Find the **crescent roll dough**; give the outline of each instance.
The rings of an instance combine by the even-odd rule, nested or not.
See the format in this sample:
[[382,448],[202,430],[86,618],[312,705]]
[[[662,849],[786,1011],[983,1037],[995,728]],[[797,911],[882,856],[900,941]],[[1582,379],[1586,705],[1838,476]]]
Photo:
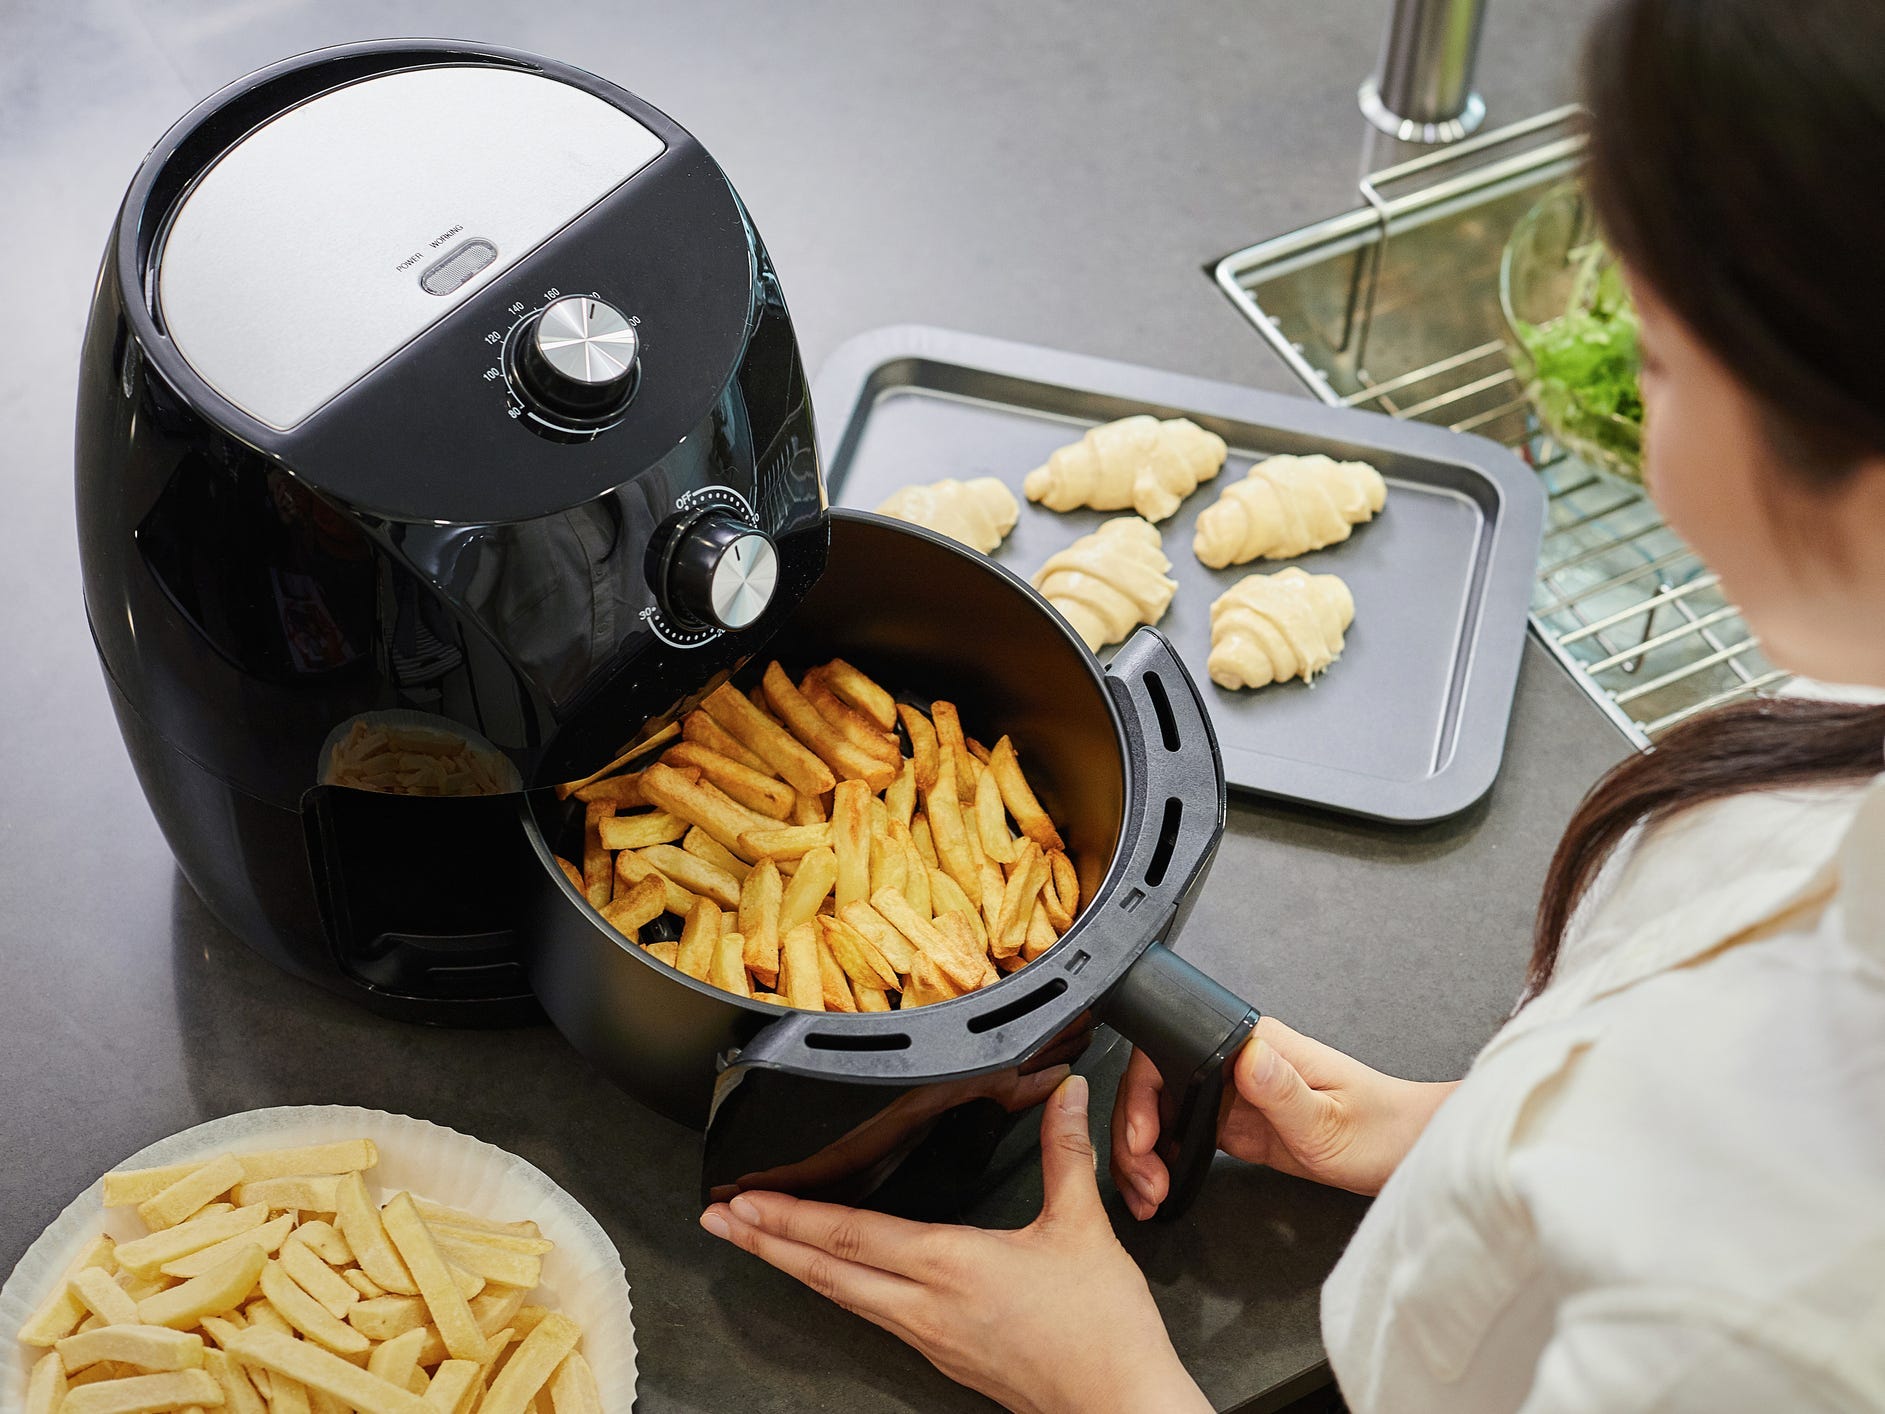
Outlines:
[[1085,507],[1104,511],[1130,508],[1152,523],[1168,518],[1199,484],[1217,476],[1228,450],[1223,439],[1183,418],[1161,421],[1148,415],[1136,415],[1090,429],[1080,441],[1054,451],[1046,464],[1029,473],[1023,486],[1028,499],[1060,512]]
[[1345,583],[1335,575],[1311,575],[1292,567],[1273,574],[1251,574],[1216,599],[1211,610],[1212,644],[1206,667],[1212,680],[1225,688],[1255,688],[1297,677],[1310,681],[1343,651],[1344,632],[1354,619],[1354,601]]
[[1015,525],[1019,512],[1018,502],[1007,486],[995,477],[985,477],[964,482],[951,477],[928,485],[904,486],[876,508],[877,512],[937,531],[986,554],[996,549]]
[[1275,456],[1254,464],[1244,480],[1226,486],[1217,502],[1199,514],[1193,549],[1205,566],[1221,568],[1263,557],[1277,559],[1291,558],[1348,539],[1353,524],[1369,520],[1385,504],[1386,486],[1378,471],[1364,462],[1337,462],[1320,454],[1303,457]]
[[1033,584],[1068,621],[1091,650],[1123,640],[1136,625],[1157,623],[1165,613],[1178,586],[1165,574],[1171,563],[1162,551],[1160,534],[1154,526],[1139,517],[1121,517],[1103,523],[1100,527],[1049,558],[1034,577]]

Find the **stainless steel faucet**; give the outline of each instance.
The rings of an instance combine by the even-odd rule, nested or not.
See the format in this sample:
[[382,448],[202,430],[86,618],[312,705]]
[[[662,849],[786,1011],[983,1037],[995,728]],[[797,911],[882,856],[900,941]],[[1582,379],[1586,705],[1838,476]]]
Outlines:
[[1485,118],[1485,103],[1472,84],[1487,0],[1395,0],[1379,67],[1360,87],[1359,100],[1363,113],[1375,127],[1399,140],[1432,144],[1453,142],[1475,131]]

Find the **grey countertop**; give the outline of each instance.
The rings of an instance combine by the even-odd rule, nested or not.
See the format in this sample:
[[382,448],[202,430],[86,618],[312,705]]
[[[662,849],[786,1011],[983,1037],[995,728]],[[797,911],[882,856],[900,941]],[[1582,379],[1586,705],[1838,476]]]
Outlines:
[[[99,249],[124,186],[149,143],[196,98],[258,64],[323,43],[393,33],[442,33],[514,44],[576,61],[637,90],[693,128],[735,177],[778,262],[811,366],[848,336],[885,322],[926,322],[1284,390],[1290,379],[1201,273],[1215,255],[1351,204],[1363,141],[1352,90],[1373,59],[1385,5],[1271,0],[1177,4],[880,0],[771,6],[751,0],[602,5],[366,0],[0,0],[0,210],[6,245],[0,295],[10,326],[0,380],[6,498],[0,533],[0,1064],[9,1086],[0,1151],[0,1271],[95,1174],[164,1133],[231,1111],[282,1103],[353,1102],[424,1116],[511,1148],[544,1168],[586,1203],[619,1244],[635,1293],[644,1411],[981,1410],[909,1351],[697,1231],[692,1196],[697,1139],[615,1092],[551,1030],[458,1034],[382,1022],[274,971],[223,932],[181,880],[139,794],[109,711],[81,612],[71,505],[71,413],[77,350]],[[1418,1077],[1456,1076],[1514,999],[1544,862],[1578,795],[1625,743],[1535,643],[1525,661],[1505,772],[1489,798],[1454,821],[1411,832],[1274,807],[1236,804],[1217,867],[1182,941],[1187,954],[1276,1015],[1383,1068]],[[1362,1210],[1359,1200],[1225,1162],[1185,1223],[1128,1233],[1187,1361],[1219,1408],[1263,1407],[1318,1376],[1317,1289]],[[1493,0],[1482,73],[1495,123],[1563,101],[1588,0]],[[1015,1176],[975,1217],[994,1225],[1025,1221],[1039,1192],[1032,1170]]]

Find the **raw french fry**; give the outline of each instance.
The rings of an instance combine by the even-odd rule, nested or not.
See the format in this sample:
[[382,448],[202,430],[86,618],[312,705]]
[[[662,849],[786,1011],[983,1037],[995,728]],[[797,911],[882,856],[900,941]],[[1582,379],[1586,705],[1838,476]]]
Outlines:
[[[884,955],[867,937],[841,918],[820,918],[825,945],[846,975],[859,985],[880,990],[894,990],[900,987],[898,972]],[[859,901],[854,908],[869,908],[870,904]]]
[[437,1407],[332,1353],[272,1331],[249,1330],[237,1337],[231,1353],[239,1360],[288,1376],[310,1390],[332,1396],[362,1414],[438,1414]]
[[870,755],[893,765],[900,764],[901,754],[894,733],[879,728],[871,719],[842,701],[830,687],[818,669],[805,675],[799,685],[800,693],[819,715],[849,743]]
[[[117,1283],[134,1302],[140,1301],[165,1289],[171,1284],[167,1273],[149,1279],[137,1277],[122,1271],[118,1276]],[[232,1247],[220,1255],[219,1260],[233,1254]],[[207,1265],[216,1265],[214,1260]],[[259,1233],[265,1229],[255,1229]]]
[[744,960],[745,941],[742,935],[723,926],[718,940],[707,980],[716,987],[731,994],[750,997],[751,988]]
[[239,1311],[233,1311],[221,1316],[206,1316],[200,1324],[203,1332],[218,1346],[226,1349],[229,1341],[242,1330],[248,1328]]
[[683,735],[686,741],[705,747],[763,774],[777,778],[777,773],[765,760],[746,747],[709,714],[703,710],[697,709],[685,718],[683,724]]
[[868,781],[873,791],[883,789],[894,777],[894,768],[883,760],[851,744],[816,711],[776,661],[768,664],[761,681],[771,707],[795,737],[827,764],[837,776]]
[[275,1307],[265,1299],[259,1299],[246,1306],[243,1313],[251,1327],[278,1331],[283,1334],[293,1335],[294,1329]]
[[368,1372],[403,1388],[418,1367],[417,1358],[425,1342],[425,1331],[416,1329],[376,1346],[369,1354],[367,1366]]
[[148,1278],[156,1276],[163,1264],[235,1235],[260,1226],[268,1215],[265,1204],[253,1204],[209,1217],[190,1220],[171,1228],[117,1246],[115,1254],[119,1266],[137,1276]]
[[525,1302],[526,1292],[519,1287],[476,1297],[470,1304],[473,1317],[481,1332],[488,1336],[514,1322],[514,1318]]
[[[300,1288],[281,1268],[279,1263],[271,1261],[261,1269],[261,1288],[271,1307],[297,1331],[341,1355],[361,1354],[369,1349],[369,1341],[356,1328],[335,1318],[311,1296]],[[450,1288],[455,1296],[459,1290],[453,1284]]]
[[1005,809],[998,782],[992,771],[984,772],[977,784],[974,809],[975,823],[982,848],[988,857],[1005,866],[1015,863],[1019,851],[1007,828]]
[[783,820],[789,816],[795,796],[794,790],[767,770],[754,767],[701,743],[684,742],[669,749],[663,759],[671,765],[697,767],[704,781],[710,781],[738,804],[771,818]]
[[488,1382],[490,1372],[495,1369],[505,1355],[510,1344],[518,1338],[515,1328],[507,1327],[500,1330],[489,1338],[487,1353],[479,1363]]
[[778,723],[730,685],[725,683],[702,704],[708,713],[744,746],[760,758],[799,793],[817,797],[833,787],[836,778],[829,767]]
[[533,1397],[575,1347],[581,1335],[580,1327],[566,1317],[553,1313],[544,1318],[526,1337],[495,1377],[479,1406],[480,1414],[525,1414]]
[[429,1224],[441,1223],[455,1227],[479,1229],[497,1233],[509,1233],[524,1237],[536,1238],[542,1235],[537,1222],[530,1220],[504,1221],[457,1209],[422,1198],[413,1197],[413,1206]]
[[224,1154],[194,1170],[138,1205],[137,1212],[147,1227],[154,1231],[170,1227],[190,1217],[234,1187],[243,1177],[242,1167],[232,1155]]
[[582,863],[585,895],[592,906],[599,908],[610,899],[609,855],[600,838],[599,828],[601,821],[615,817],[616,806],[606,801],[592,801],[585,804],[584,846]]
[[[67,1391],[66,1372],[62,1361],[56,1353],[48,1351],[34,1363],[28,1382],[24,1414],[55,1414]],[[599,1403],[595,1408],[598,1414],[600,1409]]]
[[344,1320],[347,1313],[360,1299],[359,1294],[307,1244],[291,1240],[283,1246],[278,1259],[283,1270],[301,1289],[316,1300],[336,1319]]
[[482,1359],[488,1346],[471,1315],[466,1299],[454,1281],[444,1258],[407,1193],[395,1196],[383,1209],[382,1215],[388,1234],[413,1275],[447,1350],[456,1358]]
[[363,1181],[355,1174],[342,1180],[337,1190],[337,1224],[363,1271],[384,1290],[400,1295],[417,1295],[418,1289],[385,1231],[380,1212],[367,1197]]
[[669,966],[679,969],[679,944],[675,941],[669,940],[647,944],[644,950],[648,955]]
[[781,906],[780,925],[782,936],[816,915],[836,882],[837,866],[835,853],[827,848],[818,848],[803,856],[789,884],[784,887]]
[[657,878],[645,877],[600,910],[609,923],[631,939],[636,938],[640,928],[651,922],[666,910],[667,899],[665,888]]
[[550,1382],[553,1414],[604,1414],[599,1392],[593,1373],[580,1351],[570,1351]]
[[682,849],[734,876],[743,885],[753,866],[732,853],[700,828],[696,826],[689,829],[682,842]]
[[[426,1406],[436,1414],[459,1414],[468,1405],[470,1396],[481,1376],[481,1367],[474,1362],[449,1359],[439,1363],[424,1394]],[[600,1414],[599,1405],[596,1414]]]
[[70,1389],[58,1407],[59,1414],[148,1414],[152,1411],[175,1410],[190,1405],[219,1406],[224,1403],[224,1394],[210,1374],[200,1368],[117,1379]]
[[[949,943],[949,954],[937,958],[939,967],[948,979],[970,990],[997,980],[997,974],[986,953],[986,943],[979,939],[971,927],[971,915],[954,912],[941,915],[934,921],[935,928]],[[974,974],[974,982],[964,982],[964,977]]]
[[[71,1279],[70,1288],[73,1295],[107,1327],[118,1325],[136,1325],[138,1321],[136,1301],[100,1267],[84,1269]],[[69,1362],[68,1368],[78,1368]]]
[[353,1261],[352,1252],[337,1229],[323,1219],[313,1219],[300,1223],[293,1232],[294,1240],[311,1248],[329,1265],[336,1268],[348,1267]]
[[365,1272],[356,1268],[351,1268],[342,1272],[343,1278],[365,1299],[372,1299],[386,1295],[384,1288],[379,1287]]
[[710,900],[698,899],[689,914],[679,944],[677,966],[683,973],[702,981],[708,980],[721,929],[721,910]]
[[970,850],[965,826],[957,797],[954,776],[950,769],[941,770],[936,783],[925,795],[926,815],[942,869],[972,898],[980,893],[979,871]]
[[828,817],[820,798],[802,793],[795,793],[795,801],[790,817],[790,823],[795,826],[824,824]]
[[[869,902],[858,902],[840,911],[842,920],[869,943],[898,974],[907,975],[913,966],[916,950],[910,941],[878,913]],[[923,913],[912,906],[912,911],[920,917]]]
[[658,763],[645,771],[643,777],[644,791],[656,806],[703,829],[736,855],[742,854],[738,839],[744,831],[767,828],[777,822],[741,805],[708,781],[690,781],[673,767]]
[[835,898],[840,909],[845,903],[868,899],[871,888],[871,846],[870,787],[862,780],[843,780],[835,786],[831,832],[836,864]]
[[108,1327],[63,1338],[55,1348],[65,1369],[75,1370],[100,1361],[117,1361],[147,1371],[164,1371],[200,1368],[205,1360],[203,1339],[193,1333],[157,1326],[132,1324]]
[[427,1310],[422,1299],[416,1296],[384,1296],[362,1300],[348,1313],[347,1322],[370,1340],[381,1341],[393,1338],[409,1330],[424,1327],[427,1323]]
[[1022,847],[1020,857],[1006,884],[1000,904],[999,920],[990,932],[989,949],[998,958],[1015,956],[1025,944],[1033,909],[1048,878],[1049,866],[1038,844],[1030,838]]
[[334,1212],[336,1205],[336,1195],[340,1181],[337,1176],[288,1176],[245,1182],[236,1189],[237,1202],[244,1206],[260,1203],[274,1210],[289,1209],[301,1211]]
[[949,763],[955,781],[958,798],[971,800],[974,778],[958,713],[954,703],[938,700],[932,702],[930,716],[936,732],[941,761]]
[[[207,1351],[205,1358],[206,1371],[214,1380],[220,1391],[225,1414],[266,1414],[266,1405],[248,1371],[224,1350]],[[266,1372],[261,1372],[267,1380]]]
[[639,858],[695,895],[697,901],[708,900],[722,909],[737,909],[741,882],[732,875],[700,858],[672,845],[656,845],[636,852]]
[[937,733],[931,719],[918,709],[907,704],[898,704],[897,710],[912,747],[914,785],[917,791],[926,792],[934,786],[938,777],[941,763]]
[[840,658],[834,658],[822,668],[821,675],[834,693],[845,702],[864,714],[885,731],[893,731],[897,722],[897,705],[889,692],[848,662]]
[[634,852],[622,851],[615,856],[614,867],[617,890],[631,889],[645,878],[654,878],[660,882],[664,891],[665,911],[685,918],[695,901],[696,895],[670,879]]
[[599,835],[603,847],[608,850],[637,849],[651,845],[664,844],[679,840],[689,828],[689,823],[677,816],[658,810],[652,812],[627,816],[615,816],[599,821]]
[[606,802],[620,809],[638,808],[647,804],[645,797],[641,794],[639,773],[631,772],[595,781],[574,791],[575,797],[585,803]]
[[273,1374],[257,1370],[252,1372],[252,1376],[261,1375],[268,1379],[270,1387],[268,1402],[268,1414],[311,1414],[312,1405],[310,1395],[305,1386],[285,1375]]
[[118,1170],[105,1174],[102,1181],[102,1205],[108,1207],[135,1205],[148,1199],[203,1166],[204,1160],[136,1170]]
[[784,933],[782,940],[782,965],[781,976],[789,1006],[821,1012],[824,1008],[822,974],[818,960],[820,949],[817,929],[809,919]]
[[373,1168],[379,1161],[377,1146],[370,1140],[357,1139],[240,1154],[235,1157],[242,1168],[242,1179],[247,1182],[295,1176],[336,1176]]
[[979,904],[971,899],[954,880],[939,868],[932,867],[927,872],[930,887],[932,916],[940,916],[947,913],[961,913],[967,918],[983,947],[986,948],[986,932]]
[[1008,811],[1023,834],[1047,850],[1064,850],[1064,843],[1053,823],[1039,804],[1022,771],[1011,739],[1004,734],[990,753],[989,769],[994,773]]
[[579,896],[587,898],[587,887],[582,870],[570,861],[558,855],[554,856],[556,864],[568,880]]
[[777,985],[779,969],[780,925],[783,889],[777,866],[771,859],[764,859],[750,872],[742,889],[738,912],[738,925],[745,944],[745,965],[763,986],[770,988]]
[[[883,890],[872,898],[871,905],[889,923],[906,937],[918,952],[928,955],[947,976],[965,990],[972,990],[981,984],[983,958],[979,952],[972,958],[967,956],[943,930],[941,918],[934,924],[917,916],[903,896],[895,890]],[[957,917],[961,915],[944,914],[942,918]]]

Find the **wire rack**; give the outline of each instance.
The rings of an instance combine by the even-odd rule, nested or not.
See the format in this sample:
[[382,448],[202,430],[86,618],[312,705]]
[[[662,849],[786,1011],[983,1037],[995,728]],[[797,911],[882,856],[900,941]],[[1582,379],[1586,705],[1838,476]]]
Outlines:
[[1776,689],[1788,676],[1773,667],[1712,574],[1661,519],[1639,489],[1593,469],[1542,434],[1507,356],[1498,299],[1498,262],[1512,228],[1544,192],[1574,172],[1583,150],[1576,108],[1564,108],[1362,177],[1360,208],[1225,256],[1211,270],[1218,284],[1315,396],[1328,403],[1426,421],[1493,438],[1515,449],[1539,471],[1549,494],[1548,516],[1531,613],[1542,638],[1626,733],[1642,747],[1682,720],[1715,706]]

